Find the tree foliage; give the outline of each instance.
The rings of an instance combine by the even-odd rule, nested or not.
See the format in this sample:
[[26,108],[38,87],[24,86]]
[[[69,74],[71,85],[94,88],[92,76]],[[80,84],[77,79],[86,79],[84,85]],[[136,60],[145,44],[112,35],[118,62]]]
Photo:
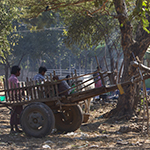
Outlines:
[[12,30],[12,21],[16,15],[16,10],[12,8],[11,7],[10,2],[5,0],[1,0],[3,1],[0,1],[0,23],[1,21],[0,26],[0,57],[1,63],[6,62],[5,58],[10,49],[9,47],[9,43],[7,37],[10,33]]

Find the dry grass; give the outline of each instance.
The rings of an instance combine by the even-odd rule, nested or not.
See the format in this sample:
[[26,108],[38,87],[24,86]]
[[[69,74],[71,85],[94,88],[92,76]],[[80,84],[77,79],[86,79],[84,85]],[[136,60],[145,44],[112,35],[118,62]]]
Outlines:
[[[18,134],[10,134],[9,122],[10,114],[9,110],[6,108],[0,108],[0,149],[21,150],[32,150],[55,149],[62,150],[69,149],[67,150],[78,149],[110,149],[108,150],[115,149],[129,149],[133,150],[134,149],[138,150],[145,149],[150,147],[150,139],[147,135],[141,134],[140,127],[142,122],[138,122],[138,119],[133,119],[129,121],[118,121],[111,119],[107,119],[102,117],[103,114],[111,110],[115,105],[110,104],[102,106],[100,104],[96,104],[91,107],[91,115],[87,123],[82,124],[80,128],[76,131],[71,133],[65,134],[61,134],[55,133],[47,136],[43,138],[35,138],[26,136],[24,133]],[[131,130],[126,130],[126,128],[129,129]],[[138,130],[133,130],[136,128]]]

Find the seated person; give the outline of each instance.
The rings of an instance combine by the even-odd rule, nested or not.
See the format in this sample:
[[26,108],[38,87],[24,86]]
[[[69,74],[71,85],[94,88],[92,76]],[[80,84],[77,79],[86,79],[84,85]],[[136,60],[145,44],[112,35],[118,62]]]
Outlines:
[[[61,81],[58,85],[58,94],[61,95],[59,96],[66,95],[66,97],[69,93],[70,95],[70,90],[68,90],[67,92],[66,90],[71,88],[65,80]],[[59,79],[59,78],[56,74],[54,77],[53,75],[53,80],[56,81],[60,80]],[[64,92],[62,91],[66,91],[66,92],[65,92],[61,94],[59,94],[60,92]]]
[[[70,87],[71,85],[71,80],[66,80],[66,82],[67,82]],[[67,79],[70,78],[70,75],[67,75],[66,77]]]
[[[40,81],[44,81],[45,79],[45,77],[44,76],[47,70],[46,67],[40,66],[39,71],[39,73],[32,78],[34,79],[32,80],[37,81],[37,84],[38,86]],[[39,98],[41,98],[45,97],[46,94],[46,97],[49,97],[49,95],[46,90],[47,89],[43,88],[39,87],[39,91],[38,94],[35,95],[38,95]],[[30,94],[30,91],[29,92]]]
[[39,73],[33,77],[33,80],[36,81],[36,79],[39,83],[40,79],[42,81],[44,81],[45,77],[44,79],[44,76],[47,70],[46,67],[40,66],[39,71]]

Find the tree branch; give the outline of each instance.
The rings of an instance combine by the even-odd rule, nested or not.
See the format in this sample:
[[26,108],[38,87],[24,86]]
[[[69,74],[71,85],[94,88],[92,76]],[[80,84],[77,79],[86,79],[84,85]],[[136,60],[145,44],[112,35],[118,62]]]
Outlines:
[[22,54],[22,55],[18,63],[18,67],[19,66],[22,60],[25,55],[26,54]]
[[61,8],[68,7],[69,6],[73,6],[79,4],[86,3],[87,2],[91,2],[95,0],[80,0],[72,3],[71,1],[71,3],[67,3],[67,5],[64,1],[64,3],[60,3],[56,4],[55,2],[57,1],[49,2],[49,5],[47,9],[46,10],[44,9],[39,12],[35,17],[38,17],[40,13],[44,12],[45,11],[55,10]]

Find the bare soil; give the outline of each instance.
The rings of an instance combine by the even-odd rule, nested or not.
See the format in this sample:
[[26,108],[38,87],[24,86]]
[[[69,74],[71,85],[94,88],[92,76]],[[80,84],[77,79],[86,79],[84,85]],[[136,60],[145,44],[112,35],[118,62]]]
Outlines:
[[133,150],[134,149],[139,150],[146,149],[150,149],[150,137],[148,137],[145,130],[141,132],[142,122],[143,121],[135,117],[128,121],[122,121],[112,119],[104,118],[102,115],[109,111],[115,107],[115,103],[110,103],[103,105],[99,104],[92,104],[89,119],[87,123],[83,123],[79,129],[74,132],[69,133],[65,134],[60,134],[56,132],[49,135],[45,137],[41,138],[28,137],[25,133],[20,133],[10,134],[10,124],[9,126],[10,113],[9,109],[5,108],[0,108],[0,149],[15,150],[35,150],[52,149],[63,150],[82,149],[80,150],[87,149],[96,149],[107,150],[119,149],[117,150],[124,149],[129,149]]

